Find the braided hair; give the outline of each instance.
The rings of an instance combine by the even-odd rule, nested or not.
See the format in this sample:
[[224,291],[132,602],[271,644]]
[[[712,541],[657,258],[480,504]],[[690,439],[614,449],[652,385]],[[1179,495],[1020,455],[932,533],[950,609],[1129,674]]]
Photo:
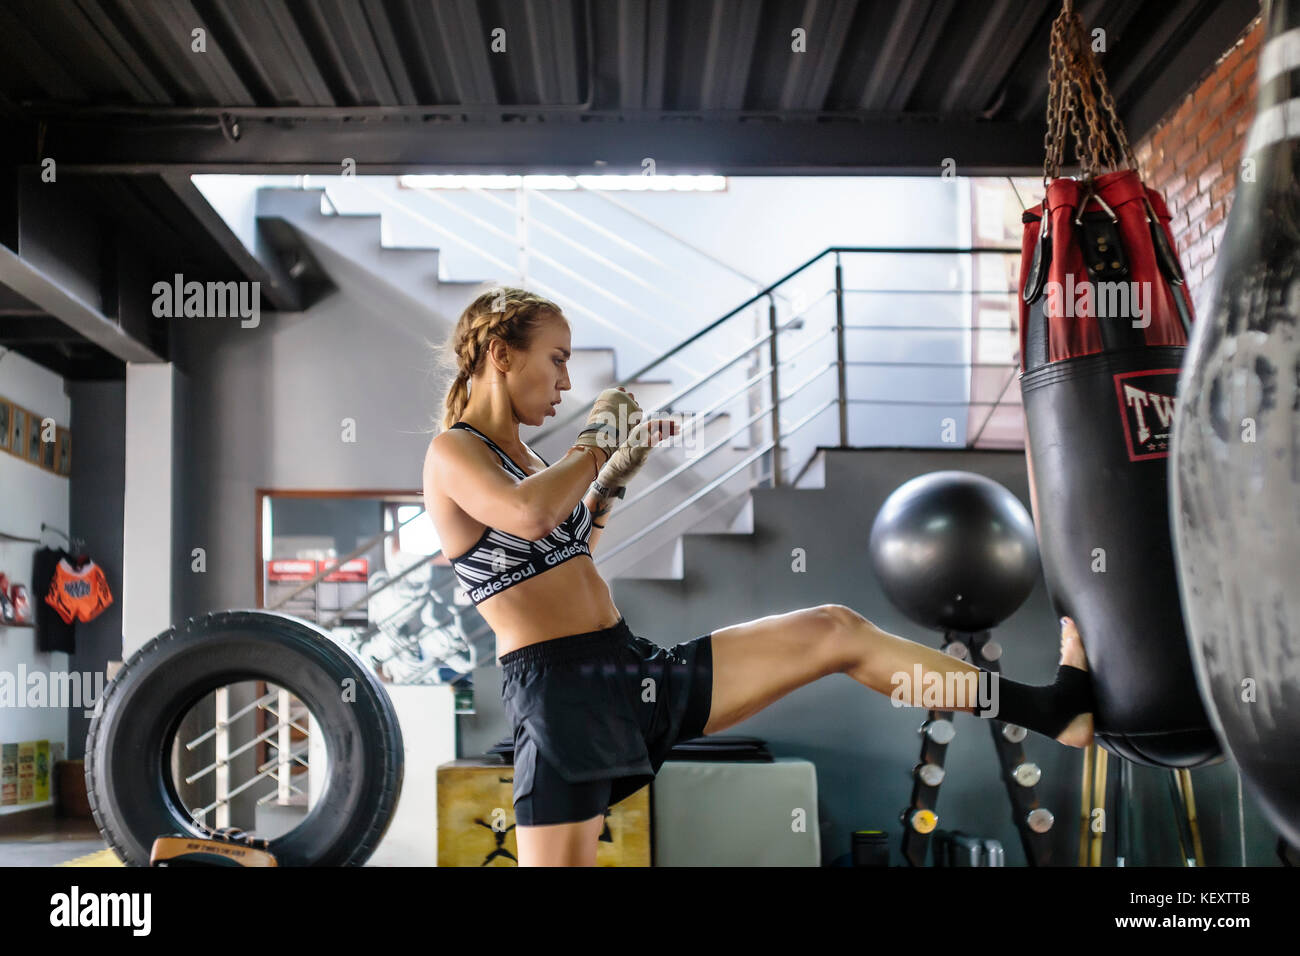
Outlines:
[[562,311],[555,303],[539,295],[514,287],[499,287],[481,294],[468,305],[459,318],[447,344],[448,364],[454,364],[455,374],[444,401],[442,428],[448,429],[459,420],[469,402],[469,382],[483,367],[491,339],[500,338],[511,348],[523,351],[529,349],[536,326],[550,313],[561,315]]

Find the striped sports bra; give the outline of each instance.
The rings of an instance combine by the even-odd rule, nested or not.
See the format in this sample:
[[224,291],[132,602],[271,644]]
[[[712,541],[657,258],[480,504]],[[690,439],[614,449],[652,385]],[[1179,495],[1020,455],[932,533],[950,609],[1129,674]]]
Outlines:
[[[532,541],[489,526],[470,549],[450,562],[459,583],[475,606],[516,584],[537,575],[579,555],[590,555],[588,541],[592,527],[592,515],[582,500],[562,523],[541,539]],[[458,422],[450,427],[466,429],[481,439],[497,454],[506,470],[520,480],[529,477],[492,440],[465,422]]]

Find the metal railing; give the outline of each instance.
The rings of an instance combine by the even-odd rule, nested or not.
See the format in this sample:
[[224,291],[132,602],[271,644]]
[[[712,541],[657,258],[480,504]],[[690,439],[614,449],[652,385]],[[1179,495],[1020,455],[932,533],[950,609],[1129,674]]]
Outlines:
[[[306,793],[292,782],[294,765],[308,768],[306,741],[296,748],[291,745],[291,733],[295,729],[309,739],[308,725],[303,720],[309,711],[285,689],[277,687],[257,698],[234,713],[230,713],[230,689],[227,685],[212,692],[215,711],[214,726],[198,736],[184,742],[184,750],[192,752],[211,739],[214,743],[213,762],[182,778],[185,786],[192,786],[210,775],[213,779],[214,797],[207,805],[190,807],[188,812],[197,821],[216,830],[230,826],[230,811],[235,798],[259,782],[270,778],[275,786],[256,800],[259,806],[274,802],[283,805],[291,805],[295,794],[306,798]],[[233,783],[231,766],[235,759],[263,742],[275,750],[274,757],[257,765],[253,776],[237,785]],[[240,720],[262,711],[276,722],[259,734],[244,733],[242,743],[235,744],[236,733],[233,729]],[[208,814],[215,814],[215,820],[209,822]]]

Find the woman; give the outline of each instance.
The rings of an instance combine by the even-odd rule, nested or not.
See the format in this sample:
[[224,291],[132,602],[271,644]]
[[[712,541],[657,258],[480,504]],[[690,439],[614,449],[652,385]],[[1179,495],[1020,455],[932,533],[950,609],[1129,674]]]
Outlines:
[[[676,431],[669,420],[641,422],[634,395],[619,387],[602,391],[573,447],[554,465],[539,459],[519,440],[519,424],[542,425],[571,386],[566,368],[571,342],[567,320],[553,302],[519,289],[503,288],[480,295],[461,315],[451,340],[457,373],[446,397],[442,431],[430,443],[424,466],[424,501],[459,580],[496,635],[505,707],[515,733],[514,799],[520,865],[593,865],[606,808],[651,782],[675,742],[726,730],[797,688],[829,674],[843,673],[907,706],[922,706],[921,688],[898,690],[920,668],[928,679],[978,676],[978,668],[931,648],[882,631],[846,605],[821,605],[733,625],[666,649],[631,633],[591,558],[616,501],[654,446]],[[996,698],[959,698],[950,680],[941,706],[929,697],[923,705],[999,717],[1080,748],[1092,741],[1091,695],[1083,648],[1072,624],[1063,618],[1062,655],[1055,684],[1038,688],[996,678]]]

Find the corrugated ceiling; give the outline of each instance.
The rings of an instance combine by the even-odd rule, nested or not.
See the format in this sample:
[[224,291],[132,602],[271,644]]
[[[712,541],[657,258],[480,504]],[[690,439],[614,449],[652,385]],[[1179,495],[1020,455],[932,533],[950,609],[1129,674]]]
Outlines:
[[[477,164],[544,169],[589,166],[596,151],[605,162],[630,162],[649,145],[669,162],[717,162],[721,172],[815,171],[820,155],[827,169],[849,171],[931,168],[937,151],[985,171],[1035,168],[1040,163],[1049,27],[1060,5],[1052,0],[9,0],[0,7],[0,100],[11,122],[45,119],[45,141],[84,165],[211,164],[260,169],[333,157],[346,145],[358,161],[411,170]],[[1105,30],[1105,67],[1135,139],[1185,90],[1259,10],[1252,0],[1079,0],[1086,24]],[[601,135],[577,134],[573,125],[599,126]],[[195,31],[202,31],[204,52],[195,52]]]

